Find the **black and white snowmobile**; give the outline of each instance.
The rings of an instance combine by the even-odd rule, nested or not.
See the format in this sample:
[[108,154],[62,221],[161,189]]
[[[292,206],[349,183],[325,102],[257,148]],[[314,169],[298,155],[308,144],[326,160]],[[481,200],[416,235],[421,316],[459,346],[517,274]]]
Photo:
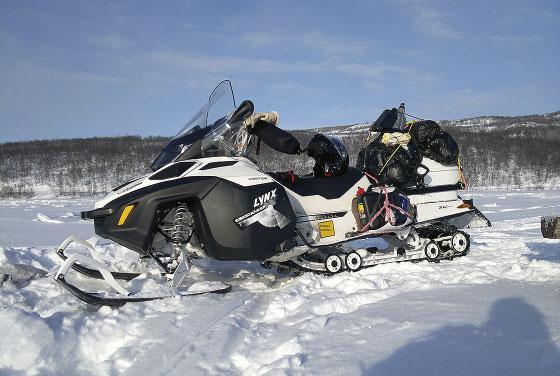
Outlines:
[[[348,155],[342,142],[334,136],[316,135],[305,150],[316,162],[313,175],[297,177],[290,173],[269,173],[261,170],[249,155],[252,147],[263,142],[277,151],[294,154],[303,152],[297,139],[276,126],[277,115],[273,113],[254,113],[253,103],[245,100],[236,108],[231,83],[223,80],[213,91],[208,101],[165,147],[151,165],[153,172],[119,186],[95,204],[95,210],[82,212],[82,219],[93,219],[96,234],[139,253],[141,258],[154,260],[163,274],[170,275],[171,282],[163,294],[131,293],[122,281],[131,281],[140,274],[111,271],[93,245],[72,235],[63,242],[56,253],[64,260],[54,279],[80,299],[91,304],[119,306],[131,301],[151,300],[169,296],[228,291],[231,287],[220,282],[197,283],[188,287],[187,275],[193,259],[204,257],[220,260],[240,260],[261,261],[265,267],[277,267],[279,271],[310,271],[331,274],[392,262],[428,260],[433,261],[465,255],[469,250],[469,236],[459,229],[475,222],[486,226],[490,223],[470,202],[459,197],[461,171],[457,165],[445,165],[424,157],[421,164],[424,170],[415,175],[416,184],[397,188],[379,182],[380,177],[348,166]],[[90,277],[102,279],[113,289],[113,293],[87,292],[68,281],[66,277],[70,268]],[[353,249],[352,240],[380,237],[389,245],[384,248]],[[87,248],[90,257],[80,253],[66,254],[66,248],[73,242]]]

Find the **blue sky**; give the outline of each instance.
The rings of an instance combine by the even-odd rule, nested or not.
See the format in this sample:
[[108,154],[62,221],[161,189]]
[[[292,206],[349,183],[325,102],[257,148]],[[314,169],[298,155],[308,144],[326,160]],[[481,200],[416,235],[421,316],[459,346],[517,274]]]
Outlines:
[[408,112],[427,118],[446,119],[492,114],[507,115],[553,112],[560,109],[560,1],[422,1],[418,0],[340,1],[14,1],[0,0],[0,141],[135,134],[144,135],[173,135],[203,103],[214,86],[224,78],[232,79],[237,99],[252,98],[258,111],[277,110],[281,116],[281,126],[291,129],[355,123],[374,119],[382,109],[406,102]]

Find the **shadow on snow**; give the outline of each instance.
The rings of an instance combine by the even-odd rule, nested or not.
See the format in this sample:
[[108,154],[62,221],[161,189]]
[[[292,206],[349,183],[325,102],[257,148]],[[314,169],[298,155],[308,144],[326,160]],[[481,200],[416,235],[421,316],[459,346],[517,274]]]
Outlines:
[[369,368],[363,370],[364,375],[472,375],[520,375],[555,374],[560,368],[560,353],[551,338],[543,316],[535,307],[518,298],[507,298],[496,301],[492,307],[488,320],[480,326],[470,325],[449,325],[414,340],[394,352],[391,356]]
[[542,260],[552,262],[560,263],[560,241],[550,241],[548,242],[527,242],[526,245],[533,253],[525,256],[530,260]]

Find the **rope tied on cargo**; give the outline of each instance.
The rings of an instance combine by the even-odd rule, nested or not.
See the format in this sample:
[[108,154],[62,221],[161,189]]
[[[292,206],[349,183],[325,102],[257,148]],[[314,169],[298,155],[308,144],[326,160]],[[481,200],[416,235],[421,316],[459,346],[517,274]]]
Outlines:
[[413,118],[419,120],[424,121],[422,120],[426,120],[425,119],[418,117],[415,116],[407,113],[405,113],[405,115]]
[[384,219],[386,223],[391,223],[393,226],[396,222],[396,218],[394,213],[392,209],[396,209],[396,210],[410,218],[412,218],[412,216],[400,207],[395,205],[390,202],[389,198],[389,194],[385,186],[380,184],[377,178],[366,172],[363,173],[371,180],[378,184],[382,194],[384,197],[384,201],[383,205],[363,227],[359,232],[363,232],[367,230],[371,224],[375,221],[375,219],[381,215],[383,211],[385,211],[385,215]]
[[462,166],[460,158],[458,156],[457,163],[459,170],[460,178],[464,189],[467,189],[468,187],[467,181],[464,175]]
[[[381,174],[388,165],[391,160],[402,145],[399,144],[395,149],[393,152],[382,167],[379,172],[379,175],[381,175]],[[367,176],[367,173],[366,174]]]

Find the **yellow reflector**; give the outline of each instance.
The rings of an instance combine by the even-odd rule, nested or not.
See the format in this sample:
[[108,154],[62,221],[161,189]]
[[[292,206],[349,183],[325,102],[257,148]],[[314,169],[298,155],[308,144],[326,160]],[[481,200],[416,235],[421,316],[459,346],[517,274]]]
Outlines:
[[129,205],[125,207],[121,215],[119,220],[118,225],[119,226],[123,225],[131,212],[133,209],[135,205]]

